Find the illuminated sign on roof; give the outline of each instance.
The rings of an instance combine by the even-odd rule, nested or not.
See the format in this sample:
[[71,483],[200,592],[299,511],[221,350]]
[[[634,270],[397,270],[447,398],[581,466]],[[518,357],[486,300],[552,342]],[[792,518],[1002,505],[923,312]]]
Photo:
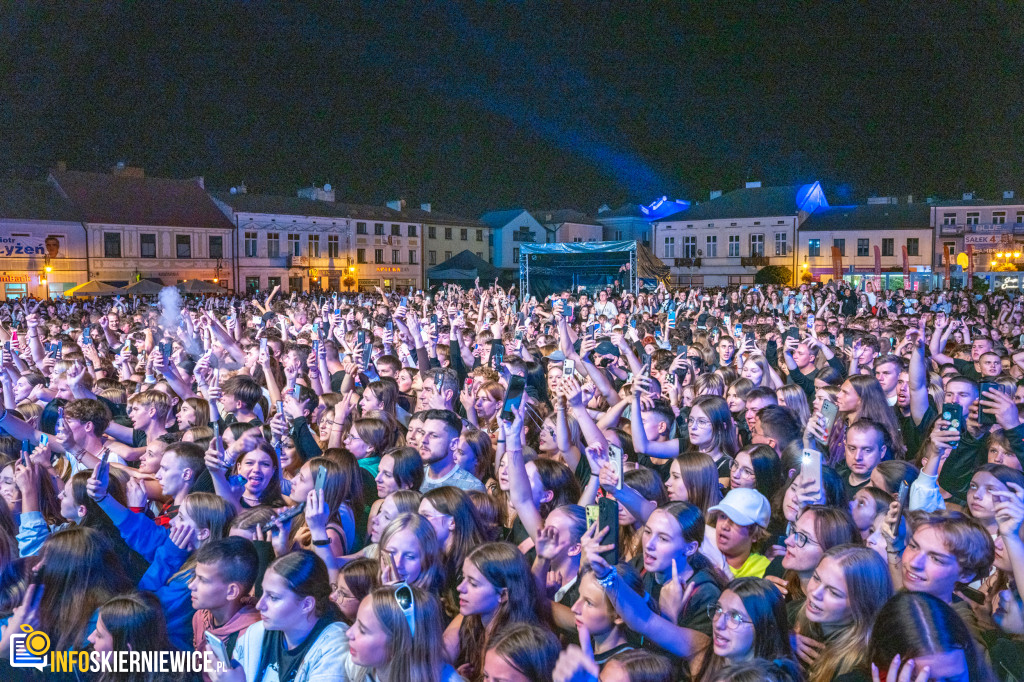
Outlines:
[[646,206],[639,206],[640,210],[648,220],[657,220],[665,217],[685,210],[690,207],[690,202],[683,200],[669,200],[666,195]]

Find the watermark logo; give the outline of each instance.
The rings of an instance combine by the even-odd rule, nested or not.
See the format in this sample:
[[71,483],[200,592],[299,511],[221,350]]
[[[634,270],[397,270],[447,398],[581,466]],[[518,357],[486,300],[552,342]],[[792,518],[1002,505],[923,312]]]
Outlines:
[[22,624],[21,628],[22,632],[11,636],[10,665],[14,667],[34,667],[41,671],[48,666],[48,654],[51,644],[49,637],[46,633],[33,629],[30,625]]

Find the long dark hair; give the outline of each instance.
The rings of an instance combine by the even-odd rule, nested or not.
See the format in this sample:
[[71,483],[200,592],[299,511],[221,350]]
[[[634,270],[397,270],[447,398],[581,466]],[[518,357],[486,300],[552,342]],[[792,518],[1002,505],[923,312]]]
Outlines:
[[87,626],[94,612],[111,598],[130,589],[131,585],[122,568],[122,557],[118,556],[111,541],[101,531],[79,526],[58,531],[45,540],[41,553],[42,566],[38,573],[44,589],[39,608],[40,630],[50,635],[54,650],[78,650],[84,647],[88,635]]
[[869,660],[877,666],[880,671],[887,670],[895,655],[900,655],[903,661],[922,656],[963,650],[971,682],[989,682],[993,677],[988,665],[977,649],[969,630],[962,620],[951,607],[936,597],[921,592],[899,592],[882,607],[876,618],[869,645]]
[[472,664],[479,675],[483,669],[484,654],[492,638],[506,627],[516,623],[547,623],[549,619],[546,601],[541,600],[528,563],[518,548],[508,543],[497,542],[481,544],[469,554],[466,560],[472,562],[496,591],[507,590],[506,597],[499,605],[489,624],[485,627],[481,616],[476,614],[464,618],[459,630],[460,652],[456,665],[467,663]]
[[711,449],[717,449],[724,454],[731,457],[735,455],[739,448],[734,420],[725,399],[716,395],[701,395],[695,399],[692,408],[700,407],[710,421],[712,428],[712,441],[710,445]]
[[[142,591],[117,596],[106,602],[98,611],[106,629],[111,635],[114,651],[129,651],[154,652],[175,650],[168,637],[164,610],[158,598],[151,592]],[[98,679],[102,682],[109,680],[128,680],[132,682],[148,682],[163,679],[165,674],[157,672],[139,672],[126,675],[122,673],[103,674]]]
[[268,566],[267,571],[275,571],[287,584],[289,589],[300,597],[313,597],[316,604],[314,612],[317,619],[328,615],[333,621],[342,621],[342,615],[339,607],[330,599],[332,591],[329,573],[325,563],[312,551],[299,549],[288,553],[277,559]]

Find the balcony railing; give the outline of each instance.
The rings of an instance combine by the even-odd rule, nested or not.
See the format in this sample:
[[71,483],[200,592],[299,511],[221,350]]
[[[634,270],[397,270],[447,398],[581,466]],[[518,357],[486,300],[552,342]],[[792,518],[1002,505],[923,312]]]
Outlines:
[[942,236],[957,236],[965,234],[1024,234],[1024,223],[988,223],[948,225],[944,224],[939,226],[939,234]]
[[741,265],[744,267],[763,267],[770,264],[770,259],[765,256],[752,256],[748,257],[741,257]]
[[674,267],[701,267],[702,262],[700,257],[695,257],[691,258],[686,257],[682,258],[674,258]]

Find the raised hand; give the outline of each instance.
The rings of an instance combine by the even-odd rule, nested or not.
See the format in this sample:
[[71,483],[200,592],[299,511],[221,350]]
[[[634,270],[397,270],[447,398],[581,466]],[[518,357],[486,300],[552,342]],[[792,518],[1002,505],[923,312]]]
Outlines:
[[696,583],[685,584],[679,574],[676,559],[672,560],[672,578],[663,587],[659,597],[659,605],[663,616],[672,622],[678,622],[679,615],[683,613],[696,588]]

